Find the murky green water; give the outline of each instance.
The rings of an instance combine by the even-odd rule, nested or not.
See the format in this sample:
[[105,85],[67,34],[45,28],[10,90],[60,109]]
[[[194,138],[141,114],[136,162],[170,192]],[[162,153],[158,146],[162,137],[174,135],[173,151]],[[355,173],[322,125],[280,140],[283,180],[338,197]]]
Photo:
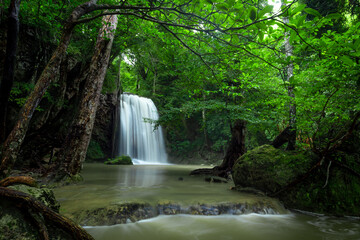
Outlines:
[[61,212],[71,217],[73,213],[79,210],[98,208],[113,204],[131,202],[143,202],[154,204],[165,202],[179,203],[186,206],[202,203],[208,204],[225,203],[256,203],[269,204],[282,214],[276,215],[268,215],[250,214],[242,215],[198,216],[186,215],[162,216],[133,223],[110,226],[87,227],[88,232],[98,240],[135,239],[159,240],[164,239],[194,240],[201,239],[207,240],[240,239],[248,240],[269,239],[304,239],[308,240],[317,239],[335,240],[340,239],[347,240],[360,239],[360,220],[347,218],[336,218],[321,216],[312,216],[289,213],[275,200],[250,194],[244,194],[230,190],[232,183],[224,184],[209,183],[205,182],[203,177],[194,177],[188,175],[190,171],[201,166],[156,165],[150,166],[139,165],[135,166],[109,166],[101,164],[86,164],[83,173],[84,181],[76,185],[68,186],[56,189],[55,194],[61,203]]

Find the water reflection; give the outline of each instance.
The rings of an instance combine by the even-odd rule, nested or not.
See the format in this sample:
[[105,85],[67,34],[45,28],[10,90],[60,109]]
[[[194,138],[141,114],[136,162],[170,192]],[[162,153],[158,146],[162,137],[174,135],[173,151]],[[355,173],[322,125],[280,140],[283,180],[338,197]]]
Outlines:
[[126,171],[121,171],[121,172],[118,176],[118,184],[123,187],[142,187],[140,188],[156,187],[162,184],[164,180],[164,170],[165,169],[160,166],[146,166],[143,165],[139,166],[133,166],[126,168]]

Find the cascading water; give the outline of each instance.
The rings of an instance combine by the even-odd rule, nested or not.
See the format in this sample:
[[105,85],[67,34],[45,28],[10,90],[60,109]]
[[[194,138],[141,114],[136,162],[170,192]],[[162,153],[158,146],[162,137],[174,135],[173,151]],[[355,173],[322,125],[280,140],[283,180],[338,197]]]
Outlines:
[[157,109],[152,100],[150,99],[130,94],[122,94],[120,101],[120,133],[119,142],[120,146],[119,151],[119,155],[129,155],[133,160],[134,164],[163,164],[167,163],[167,158],[161,126],[155,128],[154,121],[158,120],[158,114]]

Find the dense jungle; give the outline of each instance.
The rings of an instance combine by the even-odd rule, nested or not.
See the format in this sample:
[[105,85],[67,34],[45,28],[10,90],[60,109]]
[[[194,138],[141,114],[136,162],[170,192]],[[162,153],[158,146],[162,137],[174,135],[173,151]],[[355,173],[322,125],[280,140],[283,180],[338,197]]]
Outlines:
[[[133,223],[158,216],[179,214],[178,219],[188,215],[257,214],[274,214],[289,217],[288,211],[304,214],[301,218],[307,218],[309,213],[334,218],[352,217],[347,226],[358,227],[360,212],[360,0],[144,0],[27,0],[0,0],[0,239],[119,239],[118,233],[107,238],[101,231],[83,227]],[[162,131],[150,143],[149,151],[154,153],[159,145],[163,146],[155,162],[162,167],[145,169],[139,156],[124,151],[123,143],[130,149],[145,149],[144,145],[122,137],[126,131],[144,134],[145,130],[122,120],[125,115],[125,98],[134,103],[138,97],[152,102],[134,115],[157,111],[155,118],[146,116],[138,117],[140,122],[149,124],[151,133]],[[147,190],[142,188],[135,194],[133,185],[121,189],[124,202],[113,204],[105,188],[86,184],[109,182],[113,173],[119,186],[134,177],[132,184],[150,174],[159,176],[168,170],[161,180],[153,180],[159,186],[166,182],[188,188],[192,195],[176,198],[181,190],[175,190],[159,199],[132,201]],[[100,199],[95,203],[76,203],[71,197],[84,190],[83,195],[98,191],[98,196],[84,195],[83,199]],[[202,195],[194,188],[201,180],[207,185]],[[280,239],[294,239],[287,234],[297,230],[290,227]],[[250,194],[251,200],[244,200],[236,194]],[[155,186],[145,177],[144,187]],[[171,234],[165,237],[159,235],[153,239],[172,239]],[[360,239],[355,236],[340,238],[323,239]],[[148,233],[143,234],[130,239],[143,239]],[[239,233],[232,233],[229,239],[235,239]],[[207,201],[207,192],[214,194]],[[174,239],[193,239],[182,236]],[[151,110],[153,103],[157,110]]]

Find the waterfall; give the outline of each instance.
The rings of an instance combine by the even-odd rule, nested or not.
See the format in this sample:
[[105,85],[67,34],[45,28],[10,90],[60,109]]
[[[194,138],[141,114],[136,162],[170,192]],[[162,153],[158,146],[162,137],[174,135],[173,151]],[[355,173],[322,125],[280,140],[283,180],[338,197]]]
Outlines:
[[129,155],[133,160],[134,164],[162,164],[167,163],[167,158],[161,126],[155,129],[154,121],[158,120],[158,114],[157,109],[152,100],[150,99],[129,94],[122,94],[120,98],[120,130],[119,145],[120,143],[119,151],[120,151],[119,155]]

